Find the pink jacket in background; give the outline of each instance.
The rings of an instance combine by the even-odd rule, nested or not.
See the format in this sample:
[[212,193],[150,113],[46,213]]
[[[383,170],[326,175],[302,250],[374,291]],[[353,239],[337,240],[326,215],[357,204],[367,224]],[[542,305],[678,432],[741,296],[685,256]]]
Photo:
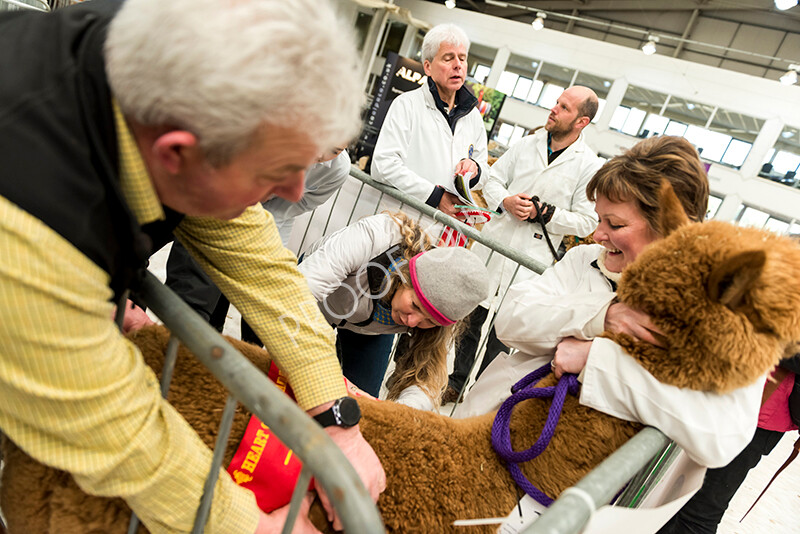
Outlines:
[[794,385],[795,374],[789,371],[781,381],[777,388],[763,404],[759,413],[758,427],[767,430],[785,432],[799,429],[791,420],[789,409],[788,399]]

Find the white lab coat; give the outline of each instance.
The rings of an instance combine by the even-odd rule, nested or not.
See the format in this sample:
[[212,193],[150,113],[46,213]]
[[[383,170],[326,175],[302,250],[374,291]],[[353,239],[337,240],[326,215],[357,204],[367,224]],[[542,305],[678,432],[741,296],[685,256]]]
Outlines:
[[[597,224],[593,203],[586,198],[586,186],[603,162],[585,143],[583,134],[548,166],[547,161],[547,132],[543,128],[520,140],[498,159],[491,168],[490,175],[482,191],[490,209],[497,210],[506,197],[520,193],[538,196],[541,201],[555,206],[556,210],[547,227],[553,245],[557,251],[564,235],[588,236],[595,228]],[[495,217],[483,227],[482,235],[497,240],[518,251],[528,254],[546,266],[551,266],[554,260],[539,224],[519,220],[506,211]],[[487,266],[490,274],[490,298],[482,304],[488,308],[499,288],[501,294],[509,284],[518,264],[495,253]],[[489,258],[490,249],[477,243],[472,250],[485,261]],[[515,281],[531,278],[535,273],[521,267]]]
[[593,341],[582,377],[580,404],[625,420],[641,422],[659,429],[683,448],[692,460],[707,467],[725,466],[747,445],[755,432],[764,380],[760,379],[753,384],[724,395],[686,389],[660,383],[613,341],[595,337],[603,332],[605,313],[615,295],[605,277],[589,264],[598,257],[602,247],[597,244],[574,247],[557,263],[540,277],[515,284],[509,289],[505,303],[498,313],[496,325],[498,338],[504,343],[520,351],[511,356],[502,353],[487,368],[467,395],[455,416],[463,417],[485,413],[497,408],[510,393],[510,387],[525,375],[550,361],[560,340],[569,336]]
[[472,146],[472,158],[481,167],[481,183],[487,178],[489,169],[488,164],[487,137],[482,118],[476,107],[456,122],[455,132],[452,132],[445,118],[437,108],[427,82],[420,87],[398,96],[391,104],[380,131],[372,158],[371,174],[374,179],[392,186],[424,202],[430,197],[436,185],[452,184],[455,167],[460,160],[468,157]]
[[314,164],[306,171],[303,197],[297,202],[291,202],[279,197],[272,198],[262,204],[273,216],[284,246],[288,244],[294,223],[294,219],[300,215],[313,210],[326,202],[342,185],[349,175],[351,166],[349,156],[345,149],[336,157],[329,161]]

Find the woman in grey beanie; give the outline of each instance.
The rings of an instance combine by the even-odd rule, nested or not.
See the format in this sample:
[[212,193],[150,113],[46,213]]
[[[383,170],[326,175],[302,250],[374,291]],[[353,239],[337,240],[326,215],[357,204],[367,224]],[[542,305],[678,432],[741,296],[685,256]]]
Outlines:
[[[313,244],[301,258],[299,269],[304,274],[324,316],[340,332],[366,334],[371,338],[379,334],[408,333],[408,348],[399,352],[393,374],[387,382],[389,399],[423,409],[435,409],[447,380],[446,357],[464,320],[488,294],[487,273],[483,263],[469,250],[458,247],[434,248],[429,237],[418,224],[400,211],[367,217]],[[388,364],[391,342],[368,350],[350,349],[348,344],[343,344],[341,357],[345,376],[367,392],[377,395]]]

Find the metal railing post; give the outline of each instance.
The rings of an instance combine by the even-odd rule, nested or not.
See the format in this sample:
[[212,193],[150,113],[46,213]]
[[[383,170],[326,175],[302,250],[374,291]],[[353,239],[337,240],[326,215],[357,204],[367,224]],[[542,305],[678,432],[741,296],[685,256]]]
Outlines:
[[171,331],[217,378],[228,390],[230,394],[273,430],[279,439],[296,454],[314,475],[318,484],[326,490],[347,531],[363,533],[383,533],[384,529],[377,509],[357,474],[344,455],[322,428],[277,387],[247,359],[243,356],[175,294],[158,281],[153,274],[147,273],[138,293],[152,310]]
[[612,500],[622,486],[669,443],[669,439],[655,428],[646,427],[608,457],[576,484],[564,491],[532,525],[524,530],[521,534],[577,534],[586,524],[596,509]]

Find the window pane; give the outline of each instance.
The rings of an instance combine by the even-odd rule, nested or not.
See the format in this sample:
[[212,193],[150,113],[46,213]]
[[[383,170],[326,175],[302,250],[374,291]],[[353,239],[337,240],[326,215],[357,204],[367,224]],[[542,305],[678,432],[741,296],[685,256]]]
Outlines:
[[686,131],[688,125],[675,121],[670,121],[667,127],[664,132],[664,135],[670,135],[682,137]]
[[478,83],[486,85],[485,84],[486,79],[489,75],[491,70],[487,65],[478,64],[475,70],[474,78]]
[[722,202],[722,199],[713,195],[709,195],[708,210],[707,208],[706,219],[712,219],[716,214]]
[[750,151],[752,144],[734,138],[731,142],[722,159],[722,163],[724,163],[739,168],[743,163]]
[[642,133],[642,137],[649,137],[663,134],[670,120],[665,117],[651,113],[647,118],[643,126]]
[[723,134],[709,131],[703,128],[691,124],[687,129],[684,137],[695,145],[703,158],[712,161],[719,161],[727,148],[731,140],[730,136]]
[[796,169],[797,165],[796,160],[790,154],[795,156],[800,155],[800,128],[786,125],[774,145],[774,154],[773,169],[772,173],[783,176],[788,171]]
[[622,106],[618,106],[613,115],[609,124],[609,127],[616,130],[620,130],[624,124],[630,111],[630,109]]
[[515,126],[512,134],[511,135],[508,143],[510,147],[522,138],[525,132],[525,128],[519,126]]
[[767,221],[765,227],[766,229],[776,233],[782,235],[787,233],[789,229],[789,223],[781,220],[770,217]]
[[532,80],[528,78],[523,77],[519,77],[513,92],[512,96],[520,99],[525,100],[530,90],[532,84]]
[[635,108],[631,108],[625,121],[621,129],[622,132],[635,137],[639,132],[640,127],[646,115],[646,111]]
[[549,109],[555,106],[558,98],[564,90],[564,87],[552,84],[546,84],[537,103],[538,106]]
[[513,91],[519,77],[518,75],[507,71],[504,71],[501,75],[498,82],[496,89],[501,92],[507,94],[512,94]]
[[759,228],[763,227],[769,217],[769,214],[751,207],[746,207],[741,216],[738,222],[739,225],[744,226],[749,226]]
[[775,174],[782,175],[790,171],[796,171],[800,163],[800,155],[790,153],[783,151],[779,151],[772,162],[773,166],[772,172]]
[[544,84],[541,80],[537,80],[533,82],[533,83],[527,98],[527,101],[533,104],[535,104],[539,98]]
[[510,124],[506,123],[501,123],[498,132],[496,136],[496,140],[501,143],[507,145],[509,144],[509,140],[514,130],[514,126]]

